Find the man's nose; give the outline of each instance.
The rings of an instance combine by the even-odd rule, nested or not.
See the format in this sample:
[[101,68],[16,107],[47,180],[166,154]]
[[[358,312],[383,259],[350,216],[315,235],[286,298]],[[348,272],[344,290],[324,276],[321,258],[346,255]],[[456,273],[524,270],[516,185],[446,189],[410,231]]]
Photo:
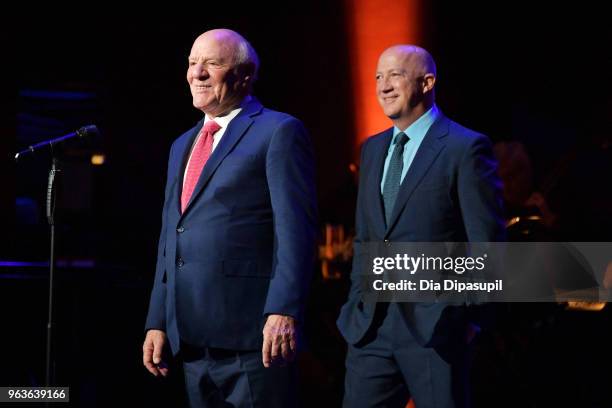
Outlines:
[[200,63],[197,63],[193,68],[193,73],[195,77],[200,78],[207,78],[209,75],[205,65]]
[[387,93],[392,91],[393,89],[393,87],[390,81],[386,80],[382,80],[380,84],[380,91],[384,93]]

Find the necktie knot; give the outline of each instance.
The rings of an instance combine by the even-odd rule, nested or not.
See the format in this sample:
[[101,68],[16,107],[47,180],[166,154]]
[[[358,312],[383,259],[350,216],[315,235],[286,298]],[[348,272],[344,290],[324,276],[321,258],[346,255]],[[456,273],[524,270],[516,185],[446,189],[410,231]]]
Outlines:
[[395,136],[394,143],[399,146],[403,146],[409,141],[409,137],[403,132],[400,132]]
[[203,129],[203,133],[209,133],[212,135],[222,128],[221,127],[218,123],[213,120],[208,120],[204,125]]

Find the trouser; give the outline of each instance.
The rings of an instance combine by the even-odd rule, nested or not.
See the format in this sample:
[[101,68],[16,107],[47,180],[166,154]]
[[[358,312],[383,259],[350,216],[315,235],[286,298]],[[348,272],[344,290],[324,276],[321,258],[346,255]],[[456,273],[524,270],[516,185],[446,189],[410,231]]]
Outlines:
[[297,406],[297,374],[295,364],[291,364],[285,367],[277,367],[265,368],[262,363],[261,351],[234,351],[208,347],[204,348],[196,347],[181,343],[181,351],[187,396],[189,406],[193,408],[199,407],[214,408],[220,407],[245,408],[281,408]]
[[364,340],[356,345],[349,345],[346,364],[344,408],[373,407],[404,407],[411,396],[417,408],[465,408],[469,406],[468,396],[468,353],[464,331],[457,330],[434,347],[423,347],[415,340],[401,314],[399,307],[394,303],[379,303],[377,307],[373,323]]

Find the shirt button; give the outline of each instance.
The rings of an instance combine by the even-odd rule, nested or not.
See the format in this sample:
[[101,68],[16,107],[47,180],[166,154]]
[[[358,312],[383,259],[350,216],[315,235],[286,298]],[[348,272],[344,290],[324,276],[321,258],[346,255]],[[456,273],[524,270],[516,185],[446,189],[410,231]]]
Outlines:
[[180,267],[184,266],[184,262],[182,258],[179,257],[177,260],[176,265],[178,268],[182,268]]
[[186,229],[182,226],[181,226],[177,228],[177,232],[179,233],[183,233],[185,230]]
[[391,244],[390,240],[386,239],[385,238],[384,242],[386,246],[390,246]]

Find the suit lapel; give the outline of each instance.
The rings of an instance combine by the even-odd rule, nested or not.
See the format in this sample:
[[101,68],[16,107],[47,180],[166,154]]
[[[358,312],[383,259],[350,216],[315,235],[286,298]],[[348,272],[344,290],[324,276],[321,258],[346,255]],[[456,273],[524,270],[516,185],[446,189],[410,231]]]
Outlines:
[[[218,144],[204,167],[196,185],[183,215],[188,212],[192,204],[208,183],[210,179],[222,161],[244,135],[253,122],[252,116],[256,115],[261,111],[263,107],[254,97],[230,123]],[[186,158],[181,169],[185,168]]]
[[444,145],[442,138],[447,135],[449,126],[448,119],[440,114],[440,117],[433,123],[419,147],[412,163],[402,183],[395,203],[390,222],[384,235],[387,236],[397,221],[401,212],[414,191],[438,156]]
[[370,201],[371,208],[373,209],[372,215],[374,219],[374,226],[378,231],[380,236],[384,235],[385,226],[384,206],[380,189],[380,184],[382,179],[385,159],[392,139],[393,128],[385,131],[383,137],[373,140],[373,157],[372,172],[369,178],[367,188],[367,195]]

